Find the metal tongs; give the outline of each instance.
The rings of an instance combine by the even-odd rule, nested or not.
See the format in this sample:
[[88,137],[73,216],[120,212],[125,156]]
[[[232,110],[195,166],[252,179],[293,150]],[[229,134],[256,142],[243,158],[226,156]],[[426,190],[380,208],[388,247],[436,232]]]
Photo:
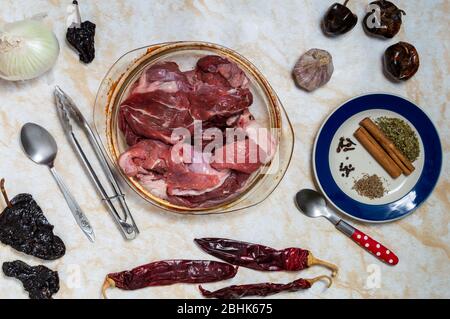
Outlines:
[[[56,99],[57,111],[65,133],[89,174],[97,189],[125,239],[131,240],[135,238],[139,232],[125,200],[125,196],[122,191],[116,179],[99,142],[92,129],[78,108],[69,96],[56,85],[54,94]],[[85,154],[81,146],[72,129],[72,120],[74,120],[78,126],[82,128],[86,135],[93,149],[105,175],[113,190],[113,194],[109,195],[103,186]]]

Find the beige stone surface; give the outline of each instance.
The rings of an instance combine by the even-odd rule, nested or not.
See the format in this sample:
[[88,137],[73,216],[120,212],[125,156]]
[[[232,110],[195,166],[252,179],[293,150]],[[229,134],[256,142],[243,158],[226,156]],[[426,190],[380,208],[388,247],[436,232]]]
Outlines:
[[[68,0],[1,0],[0,23],[17,20],[41,12],[48,12],[47,23],[52,26],[61,44],[61,53],[57,64],[51,72],[38,79],[22,83],[0,82],[0,175],[6,178],[10,196],[22,192],[32,193],[67,245],[67,254],[62,259],[44,264],[60,272],[61,289],[55,298],[99,298],[102,281],[107,273],[126,269],[155,260],[170,258],[208,258],[192,243],[195,237],[218,236],[263,243],[276,247],[298,246],[309,249],[318,257],[339,264],[340,273],[331,289],[319,284],[308,291],[276,295],[280,298],[450,298],[450,233],[450,174],[449,169],[450,137],[449,80],[450,64],[449,41],[449,0],[414,1],[396,0],[397,4],[407,12],[401,32],[392,40],[383,41],[366,36],[359,22],[352,32],[335,39],[325,38],[319,28],[320,19],[332,1],[210,0],[163,1],[131,0],[127,1],[111,0],[81,1],[83,17],[97,23],[97,57],[91,65],[81,65],[64,41]],[[277,190],[264,202],[256,207],[235,213],[215,216],[182,216],[169,214],[150,206],[127,189],[128,201],[142,234],[133,242],[124,242],[67,142],[57,117],[52,97],[53,86],[59,85],[73,96],[84,113],[90,117],[99,83],[115,60],[131,49],[155,43],[177,40],[195,40],[210,41],[233,48],[248,58],[264,73],[279,95],[295,128],[296,140],[294,155],[289,171]],[[311,168],[311,153],[314,137],[324,118],[335,108],[348,99],[361,94],[381,91],[405,96],[424,108],[440,131],[444,153],[444,163],[439,184],[426,203],[412,215],[398,222],[380,225],[356,224],[363,230],[394,250],[401,262],[393,268],[383,265],[339,233],[325,220],[311,220],[301,215],[294,206],[293,197],[297,189],[314,186]],[[77,228],[63,198],[47,169],[31,162],[23,153],[19,144],[19,130],[25,122],[35,122],[44,126],[55,135],[59,148],[56,165],[95,227],[98,240],[92,245]],[[334,58],[335,72],[328,86],[309,94],[296,88],[291,78],[291,71],[298,56],[314,46],[330,51]],[[381,55],[388,46],[400,40],[412,42],[420,53],[421,67],[416,76],[406,83],[395,84],[387,80],[381,72]],[[316,266],[301,273],[262,273],[241,269],[236,277],[228,282],[206,285],[212,289],[231,284],[267,281],[287,282],[301,276],[306,278],[328,272]],[[178,285],[130,292],[111,291],[110,298],[199,298],[200,294],[195,285]],[[26,294],[19,283],[0,274],[0,298],[25,298]],[[19,253],[4,245],[0,245],[0,262],[21,259],[33,265],[41,262],[36,259]],[[368,0],[354,0],[349,4],[361,20]],[[380,278],[378,288],[371,285],[375,277]]]

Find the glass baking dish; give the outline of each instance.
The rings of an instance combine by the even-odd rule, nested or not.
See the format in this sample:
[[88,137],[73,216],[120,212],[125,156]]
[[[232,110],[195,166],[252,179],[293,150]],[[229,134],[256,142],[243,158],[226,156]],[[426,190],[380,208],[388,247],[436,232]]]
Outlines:
[[[287,170],[291,159],[294,145],[294,132],[288,117],[278,97],[268,82],[255,66],[242,56],[232,50],[219,45],[203,42],[171,42],[153,45],[133,50],[125,54],[116,61],[110,69],[101,83],[96,98],[93,117],[96,132],[111,162],[124,181],[139,195],[150,203],[167,211],[186,214],[200,214],[223,213],[244,209],[258,204],[268,197],[277,187]],[[118,164],[118,158],[127,148],[122,132],[118,129],[118,112],[120,104],[127,94],[128,88],[140,75],[145,68],[152,64],[163,61],[173,61],[179,64],[182,70],[192,69],[199,58],[206,55],[219,55],[237,63],[250,79],[250,88],[254,98],[254,103],[250,106],[250,110],[257,120],[267,128],[271,128],[277,143],[277,149],[274,159],[251,176],[247,182],[244,190],[237,196],[219,205],[205,208],[190,208],[175,205],[152,194],[141,185],[137,179],[128,177],[123,173]]]

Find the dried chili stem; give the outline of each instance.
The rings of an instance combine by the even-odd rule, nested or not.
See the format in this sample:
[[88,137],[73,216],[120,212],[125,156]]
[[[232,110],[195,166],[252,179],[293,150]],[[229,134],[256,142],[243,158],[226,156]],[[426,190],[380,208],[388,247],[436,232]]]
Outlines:
[[331,277],[324,275],[323,275],[310,279],[306,279],[311,285],[311,286],[316,282],[323,280],[329,281],[328,282],[327,288],[330,288],[333,282],[333,281]]
[[78,1],[74,0],[73,3],[74,7],[75,5],[76,11],[76,23],[78,26],[78,27],[80,26],[82,21],[81,22],[81,17]]
[[5,201],[8,207],[11,208],[12,206],[11,202],[10,202],[6,191],[4,186],[5,180],[3,177],[0,182],[0,188],[3,195]]
[[106,290],[108,290],[110,288],[115,288],[115,284],[114,280],[113,280],[107,276],[102,286],[102,296],[104,299],[108,299],[107,295],[106,294]]
[[309,253],[307,261],[308,267],[309,267],[313,265],[320,265],[328,268],[332,270],[332,277],[336,277],[338,271],[338,267],[337,266],[333,264],[320,259],[316,258],[310,253]]
[[343,6],[347,6],[347,4],[349,1],[350,0],[346,0],[343,4]]

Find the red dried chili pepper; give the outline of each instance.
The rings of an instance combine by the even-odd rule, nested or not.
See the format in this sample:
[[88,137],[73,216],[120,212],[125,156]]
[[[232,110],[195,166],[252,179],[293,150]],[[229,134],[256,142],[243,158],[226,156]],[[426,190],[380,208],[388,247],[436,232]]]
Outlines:
[[321,265],[331,269],[333,278],[336,275],[338,270],[337,266],[322,260],[315,258],[310,251],[298,248],[288,248],[281,250],[277,250],[273,248],[262,245],[221,238],[201,238],[194,241],[207,253],[231,264],[244,267],[262,271],[296,271],[304,269],[314,265]]
[[325,279],[329,281],[328,286],[329,288],[332,283],[332,279],[327,276],[321,276],[311,279],[299,279],[287,284],[265,283],[241,285],[235,285],[223,288],[212,292],[205,289],[201,286],[198,286],[203,296],[208,298],[231,299],[236,299],[251,296],[267,296],[283,292],[294,292],[305,289],[309,289],[314,283],[320,280]]
[[158,286],[169,285],[179,283],[206,283],[219,281],[231,278],[235,276],[238,268],[226,263],[214,261],[202,260],[165,260],[163,261],[158,261],[137,267],[131,270],[108,274],[103,285],[102,294],[106,299],[106,290],[111,287],[115,287],[125,290],[134,290],[152,286]]

